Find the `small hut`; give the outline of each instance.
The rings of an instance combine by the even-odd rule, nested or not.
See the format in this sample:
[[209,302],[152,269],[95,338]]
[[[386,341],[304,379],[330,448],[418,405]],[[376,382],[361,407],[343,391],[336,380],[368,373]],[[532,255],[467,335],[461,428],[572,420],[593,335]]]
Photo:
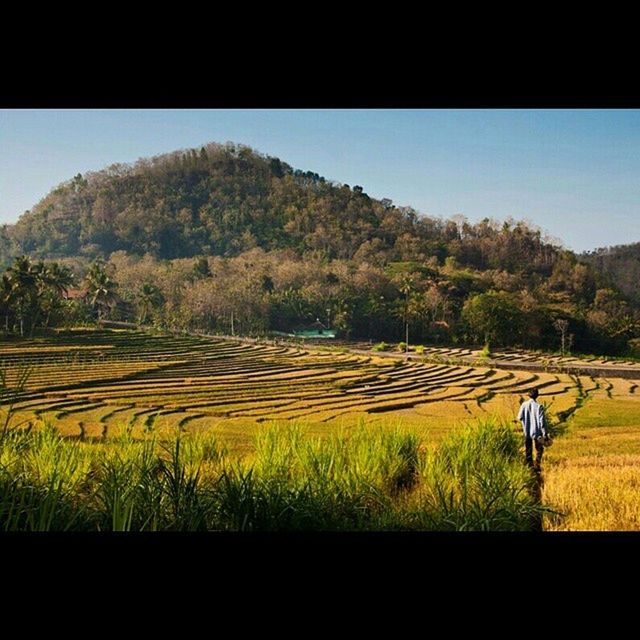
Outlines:
[[330,329],[317,319],[315,322],[298,328],[293,330],[293,335],[298,338],[313,339],[328,339],[335,338],[335,330]]

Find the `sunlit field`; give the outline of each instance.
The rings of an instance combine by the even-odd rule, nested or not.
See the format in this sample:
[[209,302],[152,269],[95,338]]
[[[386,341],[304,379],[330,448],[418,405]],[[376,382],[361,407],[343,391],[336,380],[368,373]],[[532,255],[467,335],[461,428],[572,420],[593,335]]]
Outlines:
[[[296,424],[313,447],[338,446],[334,439],[360,433],[364,422],[369,436],[417,438],[411,446],[433,456],[457,434],[469,434],[481,423],[501,424],[517,437],[518,425],[511,423],[529,388],[537,387],[556,434],[555,445],[547,451],[543,465],[543,506],[553,511],[544,516],[545,529],[636,529],[640,521],[640,509],[634,496],[640,476],[640,407],[637,381],[449,364],[414,358],[409,360],[351,353],[329,348],[307,348],[189,336],[151,335],[140,331],[105,330],[69,330],[51,338],[7,341],[0,346],[0,359],[10,387],[28,367],[27,388],[13,407],[13,422],[36,431],[46,424],[48,437],[84,451],[116,451],[124,441],[135,450],[149,442],[172,449],[178,441],[215,452],[201,469],[223,460],[258,466],[266,475],[264,435],[278,425]],[[414,509],[410,527],[403,516],[388,526],[419,528]],[[77,464],[79,478],[91,468],[89,453]],[[378,512],[374,519],[359,522],[362,526],[385,527]],[[322,449],[305,449],[310,460],[327,455]],[[423,465],[421,478],[430,473]],[[520,490],[528,483],[520,477]],[[226,520],[222,527],[235,528]]]
[[546,517],[545,528],[555,530],[636,530],[640,529],[640,411],[637,381],[599,378],[599,387],[590,393],[587,400],[571,421],[565,435],[549,450],[545,475],[544,501],[553,505],[563,516]]

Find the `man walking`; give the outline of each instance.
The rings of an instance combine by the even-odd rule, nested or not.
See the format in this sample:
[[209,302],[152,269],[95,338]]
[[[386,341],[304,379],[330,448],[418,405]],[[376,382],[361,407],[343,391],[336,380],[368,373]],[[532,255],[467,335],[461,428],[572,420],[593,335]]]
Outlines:
[[[525,440],[526,461],[528,465],[536,470],[540,470],[540,465],[544,450],[543,439],[548,439],[548,431],[544,411],[544,407],[536,401],[539,391],[535,388],[528,393],[530,399],[523,402],[519,410],[518,419],[522,424]],[[536,460],[534,465],[533,458],[533,444],[534,440],[536,449]]]

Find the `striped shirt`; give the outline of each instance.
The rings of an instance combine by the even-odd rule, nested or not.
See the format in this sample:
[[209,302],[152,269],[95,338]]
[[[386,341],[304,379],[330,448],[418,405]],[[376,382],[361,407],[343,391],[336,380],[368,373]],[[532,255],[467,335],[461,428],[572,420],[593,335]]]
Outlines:
[[544,407],[533,399],[530,399],[522,403],[518,415],[518,420],[522,422],[524,436],[535,438],[539,436],[547,434],[546,423],[544,413]]

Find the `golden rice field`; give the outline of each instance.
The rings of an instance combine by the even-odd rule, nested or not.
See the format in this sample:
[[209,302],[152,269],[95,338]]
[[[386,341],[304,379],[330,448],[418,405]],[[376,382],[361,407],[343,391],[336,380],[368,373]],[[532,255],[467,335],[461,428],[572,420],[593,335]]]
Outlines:
[[559,514],[547,517],[547,529],[640,529],[640,501],[636,498],[640,475],[640,367],[637,379],[596,378],[566,374],[452,365],[336,351],[250,343],[205,337],[152,335],[134,330],[69,330],[51,338],[0,343],[0,359],[11,380],[25,363],[32,368],[27,390],[17,406],[21,420],[49,419],[63,434],[98,443],[128,428],[135,434],[213,431],[239,454],[250,451],[255,433],[265,421],[294,419],[308,424],[312,433],[323,434],[335,428],[353,426],[361,416],[373,424],[385,425],[400,422],[434,444],[451,430],[492,415],[512,420],[527,391],[535,385],[554,422],[565,424],[545,458],[543,501]]

